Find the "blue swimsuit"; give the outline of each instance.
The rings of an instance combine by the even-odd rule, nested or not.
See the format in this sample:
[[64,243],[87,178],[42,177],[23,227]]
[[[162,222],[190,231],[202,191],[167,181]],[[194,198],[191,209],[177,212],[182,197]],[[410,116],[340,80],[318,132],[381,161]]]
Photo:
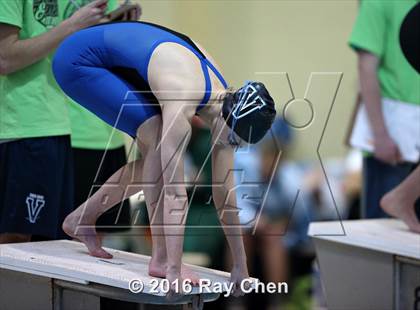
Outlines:
[[95,114],[109,124],[135,137],[138,127],[145,121],[151,117],[161,113],[159,105],[148,84],[148,65],[153,52],[159,44],[166,42],[175,42],[187,48],[195,54],[200,61],[205,79],[206,88],[204,97],[197,110],[203,107],[209,100],[211,93],[211,83],[209,73],[209,68],[211,69],[226,89],[227,85],[222,75],[189,38],[184,35],[158,25],[142,22],[118,22],[98,25],[76,32],[65,40],[58,49],[55,55],[53,63],[53,72],[58,83],[65,93],[75,101]]

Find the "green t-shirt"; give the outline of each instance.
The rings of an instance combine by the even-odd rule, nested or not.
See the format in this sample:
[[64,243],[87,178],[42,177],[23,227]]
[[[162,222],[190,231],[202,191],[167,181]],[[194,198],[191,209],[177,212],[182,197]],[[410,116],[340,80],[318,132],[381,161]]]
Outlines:
[[70,102],[69,114],[70,114],[72,132],[71,137],[71,141],[72,147],[86,149],[98,150],[113,149],[120,147],[124,145],[124,134],[120,131],[110,126],[88,110],[74,102]]
[[[0,139],[9,139],[61,135],[70,134],[70,124],[67,107],[67,100],[57,85],[53,76],[51,68],[51,55],[28,67],[6,76],[0,77]],[[19,39],[26,39],[40,35],[60,23],[59,4],[64,5],[68,2],[64,0],[55,1],[33,0],[0,0],[0,22],[17,26],[21,29],[19,33]]]
[[[74,146],[85,148],[99,149],[120,147],[124,143],[122,133],[116,132],[111,140],[109,139],[113,129],[89,112],[66,97],[56,83],[51,70],[52,54],[47,57],[28,67],[6,76],[0,76],[0,139],[13,139],[71,134],[71,128],[74,132],[72,139]],[[43,34],[60,23],[64,19],[72,15],[76,9],[75,5],[82,6],[90,1],[84,0],[26,0],[0,0],[0,23],[4,23],[14,25],[20,28],[19,38],[23,40]],[[110,0],[108,4],[108,10],[115,8],[118,0]]]
[[[113,128],[82,106],[69,99],[69,112],[71,123],[71,127],[72,133],[71,138],[72,146],[76,148],[91,149],[103,150],[104,149],[114,149],[124,145],[124,134],[118,130]],[[69,6],[67,10],[65,10],[63,18],[65,19],[71,16],[77,9],[73,6]],[[114,10],[118,5],[117,0],[108,0],[108,10]],[[79,7],[87,4],[92,0],[77,0]]]
[[373,0],[362,0],[358,15],[350,38],[349,43],[352,48],[365,50],[377,56],[380,60],[380,64],[378,70],[378,77],[380,84],[382,95],[384,97],[414,104],[420,104],[420,75],[412,68],[403,55],[399,42],[399,35],[400,27],[404,18],[410,10],[418,1],[414,0],[387,1],[383,0],[377,1]]

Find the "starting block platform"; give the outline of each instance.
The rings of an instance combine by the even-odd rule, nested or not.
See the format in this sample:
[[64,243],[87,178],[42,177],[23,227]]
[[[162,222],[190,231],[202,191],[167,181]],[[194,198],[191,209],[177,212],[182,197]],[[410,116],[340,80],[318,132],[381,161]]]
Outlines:
[[[199,292],[197,286],[190,292],[173,301],[168,300],[165,293],[156,288],[157,282],[163,280],[148,276],[148,264],[151,257],[112,249],[105,249],[113,255],[113,259],[102,259],[90,256],[82,243],[65,240],[9,244],[0,245],[0,309],[5,310],[11,309],[28,310],[38,309],[49,310],[80,310],[84,309],[95,310],[100,310],[100,297],[138,303],[141,309],[181,309],[186,306],[195,309],[202,309],[203,303],[216,300],[221,292],[213,292],[213,283],[229,283],[230,273],[197,266],[189,265],[202,279],[208,279],[212,283],[209,290]],[[129,290],[129,284],[133,279],[141,281],[144,286],[140,293],[134,293]]]
[[308,233],[314,240],[320,272],[328,309],[359,309],[404,310],[409,309],[420,310],[420,234],[412,233],[403,222],[392,219],[377,219],[373,220],[365,220],[343,221],[344,235],[331,234],[332,230],[336,233],[339,222],[319,222],[311,223]]

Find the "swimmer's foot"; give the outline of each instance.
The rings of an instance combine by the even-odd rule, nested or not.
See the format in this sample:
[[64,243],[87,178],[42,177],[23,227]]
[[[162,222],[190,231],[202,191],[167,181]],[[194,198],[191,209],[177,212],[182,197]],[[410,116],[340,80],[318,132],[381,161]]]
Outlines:
[[[155,277],[162,278],[166,278],[166,262],[163,263],[156,260],[152,258],[149,264],[149,275]],[[183,279],[187,279],[194,285],[198,285],[199,281],[199,276],[189,267],[182,263],[181,268],[181,278]]]
[[411,230],[415,232],[420,233],[420,223],[415,212],[414,202],[401,192],[398,187],[388,193],[382,198],[380,203],[381,207],[385,212],[391,216],[395,217],[402,220],[409,228]]
[[68,215],[64,221],[62,227],[65,233],[71,237],[80,241],[85,244],[91,256],[107,259],[114,257],[102,248],[102,237],[96,232],[95,225],[95,220],[89,220],[85,219],[81,220],[81,217],[76,209],[75,211]]
[[149,270],[148,274],[151,276],[161,278],[165,278],[166,276],[166,260],[162,261],[157,260],[152,257],[149,263]]
[[181,270],[181,278],[183,279],[187,279],[194,285],[198,285],[199,283],[199,277],[197,273],[195,272],[189,267],[183,264],[182,263]]

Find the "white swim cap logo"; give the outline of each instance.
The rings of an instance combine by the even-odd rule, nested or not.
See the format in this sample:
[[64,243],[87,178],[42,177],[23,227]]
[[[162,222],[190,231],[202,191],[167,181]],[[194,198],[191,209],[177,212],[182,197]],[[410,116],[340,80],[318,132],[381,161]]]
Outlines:
[[40,212],[45,205],[45,201],[44,196],[31,193],[27,196],[26,201],[28,213],[29,218],[26,219],[28,219],[30,223],[35,223],[37,220]]
[[258,92],[252,84],[247,84],[241,92],[241,97],[240,95],[239,101],[233,113],[232,114],[235,119],[239,119],[253,112],[258,109],[260,109],[266,105],[265,101],[259,96],[256,96],[252,101],[251,98]]

